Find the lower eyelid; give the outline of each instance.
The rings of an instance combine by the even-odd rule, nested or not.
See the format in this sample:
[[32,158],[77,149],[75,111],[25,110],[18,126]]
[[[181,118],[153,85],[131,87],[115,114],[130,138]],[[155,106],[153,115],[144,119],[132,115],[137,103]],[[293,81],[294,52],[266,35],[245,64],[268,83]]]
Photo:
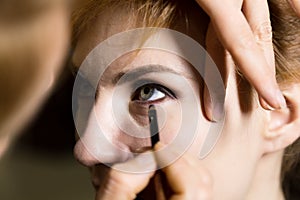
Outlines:
[[156,104],[164,100],[165,99],[160,99],[158,100],[150,101],[136,100],[133,101],[136,105],[141,106],[149,105],[154,104]]
[[138,104],[135,102],[130,102],[129,105],[129,111],[131,115],[140,125],[145,126],[149,125],[148,112],[148,106],[145,106],[145,104]]

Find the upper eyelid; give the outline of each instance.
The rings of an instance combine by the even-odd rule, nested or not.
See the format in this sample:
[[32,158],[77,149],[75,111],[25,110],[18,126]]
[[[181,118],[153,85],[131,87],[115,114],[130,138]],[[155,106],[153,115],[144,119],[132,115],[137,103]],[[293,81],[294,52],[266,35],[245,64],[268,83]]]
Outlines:
[[177,98],[175,94],[172,90],[167,87],[157,83],[148,83],[150,84],[145,84],[139,87],[134,90],[134,92],[133,96],[137,90],[139,90],[144,87],[149,85],[150,86],[151,86],[157,89],[158,88],[159,88],[158,90],[165,93],[173,98]]
[[131,84],[132,89],[135,91],[140,88],[145,86],[146,85],[162,85],[158,83],[157,82],[157,81],[150,79],[146,78],[148,79],[138,79]]

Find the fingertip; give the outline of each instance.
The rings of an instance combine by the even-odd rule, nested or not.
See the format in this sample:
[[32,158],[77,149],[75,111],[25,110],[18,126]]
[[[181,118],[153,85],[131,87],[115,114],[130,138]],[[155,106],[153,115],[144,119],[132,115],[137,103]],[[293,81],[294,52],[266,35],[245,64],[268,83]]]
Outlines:
[[259,102],[262,108],[266,110],[273,111],[271,110],[276,110],[270,106],[263,98],[264,97],[259,96]]
[[157,151],[163,149],[166,145],[161,141],[160,141],[156,143],[154,147],[154,150]]
[[271,95],[269,94],[266,96],[261,95],[260,103],[262,107],[263,108],[267,110],[271,110],[282,109],[287,107],[286,101],[281,91],[279,89],[272,94]]
[[267,73],[264,80],[257,79],[256,82],[252,81],[253,84],[259,96],[259,100],[260,104],[264,109],[269,110],[275,110],[285,108],[287,107],[285,98],[283,95],[275,78],[275,76],[268,74]]

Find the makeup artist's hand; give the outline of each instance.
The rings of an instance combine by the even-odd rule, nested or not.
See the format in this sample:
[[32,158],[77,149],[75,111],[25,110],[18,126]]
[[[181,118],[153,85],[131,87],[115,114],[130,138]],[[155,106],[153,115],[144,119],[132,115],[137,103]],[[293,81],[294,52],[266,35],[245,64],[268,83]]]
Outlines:
[[[150,180],[153,176],[155,172],[156,166],[154,154],[150,154],[154,156],[148,157],[145,161],[145,157],[140,155],[126,162],[116,164],[112,167],[108,171],[105,178],[103,183],[100,186],[96,194],[96,200],[110,200],[114,199],[121,200],[132,200],[136,198],[136,194],[140,192],[148,185]],[[145,171],[149,171],[149,173],[127,173],[118,169],[129,169],[127,168],[135,169],[139,168]]]
[[[211,176],[208,170],[201,165],[200,161],[197,157],[193,156],[188,153],[184,153],[180,158],[170,165],[161,169],[162,173],[158,174],[159,175],[158,180],[165,186],[156,187],[161,189],[156,191],[158,199],[169,199],[176,200],[195,199],[208,200],[213,199],[212,189],[213,181]],[[157,153],[156,156],[158,163],[162,163],[170,157],[176,151],[172,152]],[[163,144],[159,142],[155,146],[155,150],[163,148]]]
[[[239,69],[256,90],[260,96],[260,102],[265,109],[268,109],[267,104],[274,108],[285,107],[285,102],[282,94],[280,91],[275,78],[275,73],[274,54],[272,44],[272,34],[270,22],[268,5],[267,0],[196,0],[199,4],[211,18],[211,23],[210,28],[215,28],[217,39],[221,41],[222,45],[228,50]],[[300,0],[288,0],[290,4],[297,14],[300,16]]]
[[[156,174],[154,180],[156,187],[155,191],[157,199],[208,199],[212,199],[212,180],[210,175],[207,170],[202,167],[198,159],[186,153],[173,163],[164,168],[161,169],[160,174]],[[104,184],[97,193],[96,200],[103,200],[118,199],[131,200],[149,184],[150,179],[154,176],[154,173],[131,174],[112,169],[108,175]],[[142,164],[145,168],[145,162],[137,156],[137,157],[125,163],[119,164],[117,165],[123,165],[127,167],[131,165],[135,167]],[[156,159],[158,163],[162,163],[175,152],[165,152],[156,154]],[[156,151],[164,146],[160,143],[155,146]],[[150,169],[151,168],[155,169],[156,166],[146,166]]]

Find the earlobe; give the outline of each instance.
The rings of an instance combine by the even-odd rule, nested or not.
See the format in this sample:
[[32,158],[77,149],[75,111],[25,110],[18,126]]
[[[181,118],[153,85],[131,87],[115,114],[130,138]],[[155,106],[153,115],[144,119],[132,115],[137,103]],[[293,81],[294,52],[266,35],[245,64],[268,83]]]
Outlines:
[[300,84],[293,84],[283,90],[283,93],[286,99],[287,103],[287,107],[277,110],[267,111],[268,123],[267,129],[264,134],[265,148],[265,153],[273,152],[284,149],[298,139],[300,135]]

